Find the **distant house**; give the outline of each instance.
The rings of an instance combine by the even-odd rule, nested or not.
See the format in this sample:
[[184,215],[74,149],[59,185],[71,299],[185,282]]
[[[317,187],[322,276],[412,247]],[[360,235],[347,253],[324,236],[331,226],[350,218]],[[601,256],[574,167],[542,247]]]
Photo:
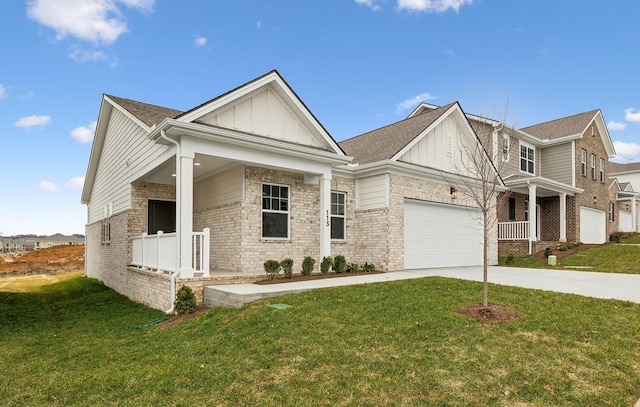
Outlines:
[[32,238],[26,239],[34,244],[34,249],[40,249],[64,245],[83,245],[85,241],[84,237],[81,237],[73,235],[67,236],[59,233],[54,235],[42,237]]
[[[509,190],[509,196],[498,216],[499,223],[498,236],[500,256],[511,252],[520,255],[532,254],[549,247],[562,245],[566,242],[604,243],[612,229],[609,225],[608,216],[611,201],[609,197],[609,159],[616,154],[601,112],[598,109],[520,129],[513,128],[499,121],[468,114],[469,120],[491,156]],[[435,108],[429,104],[422,104],[411,114],[417,114]]]
[[[453,193],[455,186],[443,178],[461,159],[460,146],[480,143],[458,102],[435,108],[342,142],[338,144],[277,72],[273,71],[184,112],[104,94],[82,196],[88,210],[86,272],[133,299],[159,309],[170,309],[176,285],[189,284],[201,296],[203,286],[224,279],[243,281],[263,274],[263,263],[268,259],[292,258],[298,270],[305,255],[316,259],[316,267],[324,256],[344,255],[350,263],[374,263],[379,270],[478,265],[482,263],[482,237],[475,203]],[[497,230],[491,230],[490,264],[497,263]]]
[[616,202],[617,206],[620,211],[619,226],[620,231],[625,232],[636,232],[640,231],[640,220],[638,219],[640,200],[640,193],[635,191],[640,191],[640,163],[629,163],[625,164],[610,162],[610,177],[616,193]]

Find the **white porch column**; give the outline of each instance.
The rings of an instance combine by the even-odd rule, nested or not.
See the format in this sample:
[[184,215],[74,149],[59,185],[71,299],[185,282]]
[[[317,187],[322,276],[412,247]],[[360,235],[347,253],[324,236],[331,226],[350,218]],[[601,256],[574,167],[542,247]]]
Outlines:
[[633,231],[636,232],[638,231],[637,221],[636,202],[636,197],[632,195],[631,200],[631,207],[632,223]]
[[194,273],[192,262],[192,243],[193,221],[193,168],[194,154],[183,151],[179,158],[179,168],[176,188],[177,198],[177,208],[180,228],[177,237],[180,242],[180,251],[179,255],[180,263],[178,266],[180,271],[180,277],[193,277]]
[[320,257],[319,261],[321,261],[323,257],[331,255],[331,173],[327,174],[322,174],[319,181],[320,187]]
[[566,193],[559,194],[560,201],[559,216],[560,225],[559,234],[560,232],[559,241],[562,242],[566,242],[566,228],[567,224],[566,213]]
[[537,239],[536,229],[537,225],[537,220],[536,211],[537,213],[536,204],[536,191],[537,187],[534,185],[529,185],[528,216],[529,214],[529,254],[532,254],[532,242],[536,241]]

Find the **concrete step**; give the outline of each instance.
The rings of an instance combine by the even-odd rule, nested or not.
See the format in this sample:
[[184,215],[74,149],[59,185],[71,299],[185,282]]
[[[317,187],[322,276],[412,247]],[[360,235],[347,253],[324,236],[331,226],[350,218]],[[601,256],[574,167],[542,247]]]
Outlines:
[[312,288],[302,287],[295,288],[285,287],[264,286],[252,284],[234,284],[230,285],[225,285],[205,286],[203,294],[203,303],[209,307],[219,306],[231,308],[240,308],[244,305],[261,299],[306,291]]

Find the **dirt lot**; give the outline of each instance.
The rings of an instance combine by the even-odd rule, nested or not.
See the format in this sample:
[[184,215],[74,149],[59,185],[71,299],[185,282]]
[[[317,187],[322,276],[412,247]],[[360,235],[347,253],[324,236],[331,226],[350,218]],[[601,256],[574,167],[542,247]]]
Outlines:
[[0,254],[0,276],[15,275],[46,274],[55,274],[84,269],[84,245],[76,246],[58,246],[29,252],[19,253]]

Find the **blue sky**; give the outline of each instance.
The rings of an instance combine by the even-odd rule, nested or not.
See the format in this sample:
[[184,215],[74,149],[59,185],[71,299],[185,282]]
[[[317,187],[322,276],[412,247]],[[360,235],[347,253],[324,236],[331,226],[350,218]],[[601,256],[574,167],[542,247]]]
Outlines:
[[0,231],[7,235],[22,234],[83,233],[87,210],[79,201],[102,93],[106,93],[181,110],[188,109],[276,68],[319,120],[338,141],[402,119],[421,101],[442,105],[457,100],[467,112],[500,118],[506,108],[508,124],[522,127],[598,108],[602,110],[618,153],[640,161],[640,23],[640,2],[629,0],[606,3],[602,1],[514,0],[333,0],[322,1],[244,0],[225,1],[197,0],[11,0],[0,4],[3,23],[0,27],[0,145],[1,159]]

